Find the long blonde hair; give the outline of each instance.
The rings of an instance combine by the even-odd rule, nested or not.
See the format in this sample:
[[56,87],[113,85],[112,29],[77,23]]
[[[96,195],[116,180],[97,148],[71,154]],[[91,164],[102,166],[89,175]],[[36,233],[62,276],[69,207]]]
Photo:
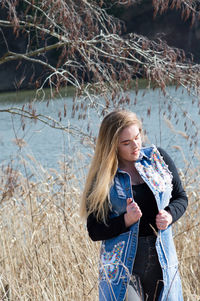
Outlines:
[[80,215],[86,218],[89,214],[93,212],[98,220],[105,221],[109,208],[108,203],[108,198],[110,187],[111,185],[118,167],[117,149],[118,145],[118,138],[121,131],[125,128],[133,124],[136,124],[142,133],[142,125],[141,121],[137,118],[136,114],[132,112],[123,110],[117,110],[119,111],[114,111],[105,116],[102,122],[100,127],[96,145],[95,151],[90,167],[86,181],[85,186],[82,197],[82,201],[80,211]]

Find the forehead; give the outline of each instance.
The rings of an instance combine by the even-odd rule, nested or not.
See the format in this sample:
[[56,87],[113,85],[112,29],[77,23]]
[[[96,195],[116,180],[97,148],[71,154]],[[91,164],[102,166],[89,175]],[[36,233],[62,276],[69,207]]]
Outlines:
[[133,139],[140,133],[139,128],[136,124],[132,124],[134,125],[131,125],[123,129],[119,135],[119,141],[126,140],[131,140]]

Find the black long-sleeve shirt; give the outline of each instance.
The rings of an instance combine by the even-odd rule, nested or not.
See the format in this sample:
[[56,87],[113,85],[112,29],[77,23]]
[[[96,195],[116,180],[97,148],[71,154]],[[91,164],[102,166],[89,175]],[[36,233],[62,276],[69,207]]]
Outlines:
[[[152,227],[157,230],[155,219],[158,212],[156,201],[152,191],[150,189],[146,183],[138,185],[133,185],[132,188],[134,199],[138,204],[142,212],[142,216],[140,220],[139,235],[142,236],[152,235],[154,230],[153,231]],[[162,149],[158,148],[159,151],[172,174],[173,177],[172,182],[173,186],[172,195],[169,204],[165,209],[171,213],[172,217],[172,224],[176,221],[182,216],[185,211],[187,207],[188,201],[186,194],[182,186],[181,181],[174,163],[168,154]],[[107,218],[106,223],[98,221],[92,212],[87,219],[87,227],[90,238],[95,241],[108,239],[117,236],[122,233],[128,230],[125,225],[124,216],[125,213],[117,217],[111,219]]]

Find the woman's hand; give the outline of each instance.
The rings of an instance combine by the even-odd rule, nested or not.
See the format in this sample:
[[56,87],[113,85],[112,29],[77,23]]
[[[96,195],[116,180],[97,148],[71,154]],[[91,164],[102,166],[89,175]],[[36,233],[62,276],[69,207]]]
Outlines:
[[156,225],[159,230],[163,230],[167,229],[167,228],[172,222],[172,216],[168,211],[164,210],[160,210],[158,214],[156,216]]
[[133,204],[132,198],[128,198],[127,201],[126,213],[124,214],[124,218],[126,227],[130,227],[131,225],[135,223],[141,218],[142,214],[142,213],[139,207],[135,201]]

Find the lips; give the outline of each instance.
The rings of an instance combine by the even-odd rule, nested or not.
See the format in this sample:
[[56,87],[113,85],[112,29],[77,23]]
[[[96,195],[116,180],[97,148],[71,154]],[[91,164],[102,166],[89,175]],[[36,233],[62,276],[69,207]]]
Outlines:
[[133,154],[138,154],[139,150],[137,149],[133,151],[132,154],[135,155]]

